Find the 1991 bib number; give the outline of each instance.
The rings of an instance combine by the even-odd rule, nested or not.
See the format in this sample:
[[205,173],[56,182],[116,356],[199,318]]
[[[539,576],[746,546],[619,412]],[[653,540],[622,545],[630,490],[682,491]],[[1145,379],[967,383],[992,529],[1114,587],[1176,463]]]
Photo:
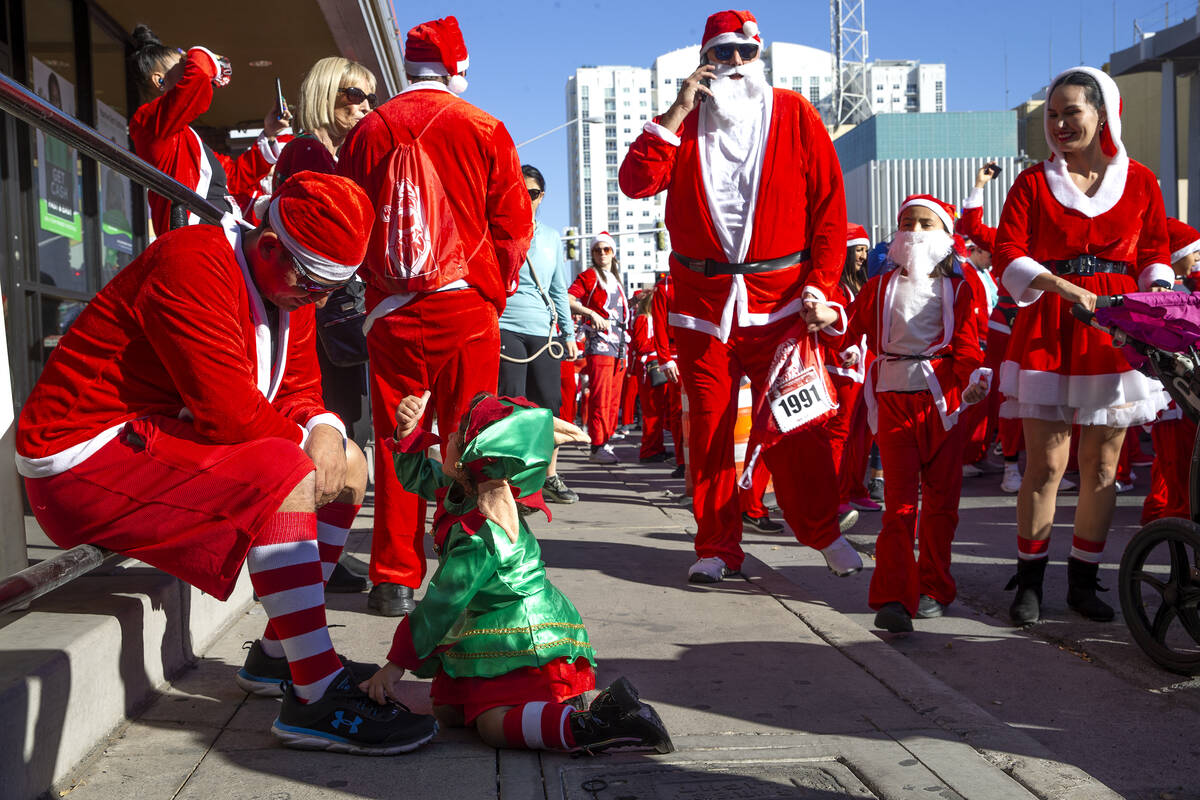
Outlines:
[[771,400],[770,408],[776,423],[782,432],[789,432],[833,410],[835,406],[828,394],[824,383],[814,368],[808,368],[780,395]]

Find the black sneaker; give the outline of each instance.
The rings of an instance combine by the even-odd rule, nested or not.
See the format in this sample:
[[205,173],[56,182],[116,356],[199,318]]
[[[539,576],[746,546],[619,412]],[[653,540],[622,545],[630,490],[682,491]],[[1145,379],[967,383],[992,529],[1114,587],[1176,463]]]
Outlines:
[[884,479],[880,477],[869,479],[868,486],[868,492],[870,499],[880,502],[884,502]]
[[321,699],[305,704],[298,699],[291,683],[286,684],[279,715],[272,726],[272,733],[283,741],[286,746],[299,749],[328,751],[360,755],[393,755],[411,751],[432,740],[439,727],[432,716],[412,713],[406,706],[395,701],[385,705],[376,704],[367,694],[359,689],[354,679],[344,670],[327,689]]
[[676,478],[686,478],[686,464],[680,464],[675,467],[671,473],[669,477]]
[[339,562],[334,567],[329,579],[325,585],[325,592],[330,593],[360,593],[367,589],[368,581],[366,577],[356,574]]
[[[256,639],[252,642],[246,642],[242,648],[249,651],[243,666],[235,674],[235,681],[245,692],[264,697],[279,697],[283,695],[281,684],[292,680],[286,657],[270,657],[262,647],[261,640]],[[380,669],[379,665],[363,662],[354,662],[338,654],[339,659],[352,676],[360,681],[368,679]]]
[[662,754],[673,753],[674,747],[669,734],[656,711],[649,705],[640,701],[637,691],[627,679],[622,677],[597,695],[586,712],[571,712],[569,723],[576,745],[581,751],[593,754],[614,748],[635,747],[652,748]]
[[548,476],[545,481],[542,489],[543,497],[549,502],[564,504],[572,504],[578,502],[579,498],[578,494],[569,488],[565,483],[561,477],[557,475]]
[[639,457],[639,463],[661,463],[674,459],[674,454],[670,451],[665,451],[649,456]]
[[781,533],[784,529],[782,524],[771,519],[766,515],[759,517],[755,517],[743,511],[742,516],[744,527],[747,526],[759,532],[771,534]]

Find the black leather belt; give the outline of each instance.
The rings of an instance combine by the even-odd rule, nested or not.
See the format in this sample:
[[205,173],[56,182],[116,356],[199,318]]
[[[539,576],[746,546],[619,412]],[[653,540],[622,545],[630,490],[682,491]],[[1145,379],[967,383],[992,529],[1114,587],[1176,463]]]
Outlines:
[[1127,274],[1130,268],[1129,263],[1105,260],[1092,255],[1084,254],[1068,260],[1047,261],[1047,266],[1060,276],[1074,274],[1082,276],[1088,276],[1098,273],[1112,273]]
[[702,274],[706,277],[769,272],[781,270],[802,263],[810,258],[810,251],[806,249],[781,257],[761,261],[741,263],[728,263],[715,261],[711,259],[695,259],[684,256],[676,251],[672,251],[672,256],[689,269]]
[[884,352],[880,354],[895,360],[911,360],[918,361],[943,359],[950,357],[949,354],[935,354],[931,355],[919,354],[896,354]]

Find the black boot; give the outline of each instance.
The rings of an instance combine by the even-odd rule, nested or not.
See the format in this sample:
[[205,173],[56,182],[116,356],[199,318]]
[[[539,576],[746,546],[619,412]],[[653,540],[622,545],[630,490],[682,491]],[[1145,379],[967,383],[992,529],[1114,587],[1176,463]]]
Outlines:
[[1091,620],[1105,622],[1114,620],[1114,609],[1095,595],[1097,591],[1107,591],[1107,588],[1100,585],[1098,578],[1099,565],[1072,558],[1068,562],[1068,588],[1067,603],[1069,607]]
[[1010,609],[1010,617],[1015,625],[1022,626],[1036,623],[1040,617],[1040,606],[1042,599],[1042,587],[1045,569],[1048,559],[1041,558],[1032,560],[1019,559],[1016,573],[1005,587],[1006,591],[1016,588],[1017,592]]
[[651,706],[640,701],[636,690],[626,678],[620,678],[596,697],[587,711],[570,713],[570,727],[576,746],[583,751],[594,754],[615,747],[650,747],[663,754],[675,751],[670,736],[658,715]]

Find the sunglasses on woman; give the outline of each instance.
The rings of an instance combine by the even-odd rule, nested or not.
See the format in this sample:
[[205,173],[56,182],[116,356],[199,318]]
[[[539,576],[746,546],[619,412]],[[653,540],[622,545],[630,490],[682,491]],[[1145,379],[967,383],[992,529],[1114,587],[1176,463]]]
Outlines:
[[543,189],[535,188],[528,188],[529,197],[531,201],[535,201],[539,199],[544,193]]
[[296,286],[310,294],[322,295],[330,293],[337,289],[344,287],[348,281],[339,282],[333,284],[317,282],[311,272],[306,269],[294,255],[292,255],[292,265],[297,274]]
[[356,105],[361,104],[365,99],[371,108],[375,108],[377,104],[377,95],[374,93],[367,93],[355,86],[352,86],[338,89],[338,94],[344,94],[350,103]]
[[720,44],[712,47],[711,51],[717,60],[722,61],[726,61],[731,60],[735,51],[740,55],[743,61],[749,61],[753,59],[757,56],[759,50],[759,46],[755,44]]

